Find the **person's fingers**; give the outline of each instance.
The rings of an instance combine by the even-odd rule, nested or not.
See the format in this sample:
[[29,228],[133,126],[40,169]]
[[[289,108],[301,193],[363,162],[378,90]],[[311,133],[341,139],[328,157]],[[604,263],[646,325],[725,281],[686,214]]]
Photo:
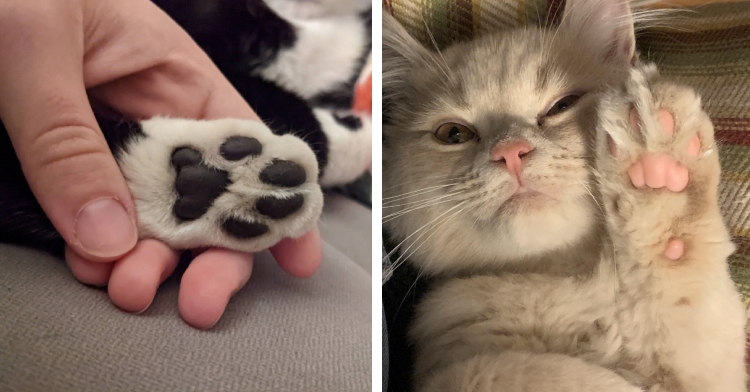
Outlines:
[[92,96],[128,117],[137,119],[163,115],[188,118],[211,119],[227,117],[238,118],[259,119],[254,112],[209,58],[182,28],[152,2],[147,0],[133,0],[125,2],[118,0],[99,0],[106,11],[97,14],[96,32],[87,43],[84,70],[86,86],[91,88]]
[[90,261],[75,253],[69,246],[65,246],[65,259],[72,273],[77,280],[85,284],[100,287],[106,286],[109,280],[114,264]]
[[148,239],[139,242],[131,252],[115,263],[109,280],[108,293],[113,303],[118,307],[129,312],[140,313],[147,309],[153,301],[158,288],[174,271],[179,261],[179,253],[160,241]]
[[187,57],[173,57],[166,63],[155,65],[149,69],[120,78],[92,89],[92,95],[98,100],[107,102],[108,105],[130,118],[150,118],[156,115],[166,115],[194,119],[242,118],[258,120],[258,116],[224,78],[219,72],[211,72],[215,66],[211,64],[203,64]]
[[27,180],[42,208],[60,233],[73,250],[85,258],[93,260],[113,260],[126,253],[135,245],[137,238],[134,207],[127,187],[93,115],[83,83],[82,61],[83,57],[82,30],[74,7],[64,6],[63,2],[43,3],[48,7],[57,7],[53,10],[36,7],[37,2],[16,2],[12,12],[0,6],[0,52],[7,61],[0,61],[0,116],[9,134]]
[[271,252],[280,267],[288,273],[294,276],[303,278],[313,275],[318,268],[322,259],[322,248],[320,234],[317,227],[301,237],[296,239],[286,238],[281,241],[270,249]]
[[217,323],[224,312],[231,297],[245,285],[251,276],[253,264],[253,255],[223,249],[213,248],[207,250],[196,257],[188,267],[182,278],[178,302],[180,313],[185,322],[196,328],[203,329],[209,329]]

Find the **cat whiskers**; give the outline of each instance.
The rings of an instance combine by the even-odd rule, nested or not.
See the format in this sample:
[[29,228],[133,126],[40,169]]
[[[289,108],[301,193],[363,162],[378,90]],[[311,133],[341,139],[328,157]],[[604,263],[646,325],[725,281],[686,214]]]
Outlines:
[[[383,224],[402,216],[415,211],[421,209],[445,203],[454,202],[457,200],[455,199],[445,199],[459,194],[462,192],[453,192],[455,193],[447,194],[442,196],[427,200],[419,205],[402,210],[383,216]],[[394,208],[392,207],[383,207],[386,208]]]
[[604,214],[605,216],[605,212],[602,206],[597,199],[589,186],[585,181],[578,179],[578,182],[584,187],[587,192],[591,197],[598,207],[603,216]]
[[447,184],[435,185],[407,192],[397,195],[388,197],[384,197],[382,205],[385,207],[401,200],[426,193],[429,193],[437,190],[454,186],[461,184],[461,181]]
[[[450,216],[439,225],[441,226],[436,227],[432,234],[427,238],[411,253],[400,263],[397,265],[400,265],[406,260],[414,254],[433,234],[437,232],[439,228],[446,224],[454,217],[461,213],[466,208],[463,208]],[[407,293],[412,290],[418,281],[423,275],[423,271],[419,271],[417,276],[407,292]],[[394,263],[394,270],[396,268]],[[391,270],[391,274],[394,272]],[[402,303],[403,305],[403,300]]]
[[391,185],[383,188],[383,191],[390,190],[394,188],[418,182],[423,182],[427,180],[433,180],[435,181],[430,181],[438,183],[454,181],[465,179],[468,177],[465,175],[454,177],[447,177],[438,181],[433,179],[444,177],[442,173],[440,175],[421,177],[417,179],[396,184]]
[[446,77],[446,79],[450,79],[449,72],[450,72],[450,68],[447,63],[439,48],[435,39],[423,15],[422,16],[422,20],[424,24],[426,32],[427,32],[436,51],[440,57],[442,64],[436,61],[436,64]]
[[[383,283],[387,280],[385,276],[389,276],[410,257],[414,255],[427,241],[430,238],[444,225],[453,218],[465,210],[464,207],[446,217],[445,216],[454,210],[465,205],[469,201],[463,201],[434,218],[420,227],[398,244],[385,256],[383,261],[388,261],[393,254],[400,249],[405,242],[418,233],[422,232],[419,236],[415,238],[413,243],[403,250],[397,260],[392,263],[384,272]],[[420,244],[413,251],[407,254],[412,247],[418,243]],[[419,243],[418,241],[428,233],[430,235]]]

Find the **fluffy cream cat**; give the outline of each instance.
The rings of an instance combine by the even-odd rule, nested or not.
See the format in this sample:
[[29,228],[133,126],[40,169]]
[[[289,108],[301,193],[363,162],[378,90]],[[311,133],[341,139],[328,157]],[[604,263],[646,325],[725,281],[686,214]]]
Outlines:
[[436,52],[422,47],[391,16],[384,16],[383,96],[389,110],[384,128],[384,212],[386,226],[410,261],[437,283],[420,305],[410,334],[417,349],[416,382],[419,391],[590,392],[745,392],[745,312],[727,269],[726,258],[734,249],[718,208],[717,191],[720,169],[711,123],[694,91],[661,78],[653,65],[640,63],[635,52],[632,13],[624,0],[569,0],[559,27],[550,30],[532,27],[489,35]]

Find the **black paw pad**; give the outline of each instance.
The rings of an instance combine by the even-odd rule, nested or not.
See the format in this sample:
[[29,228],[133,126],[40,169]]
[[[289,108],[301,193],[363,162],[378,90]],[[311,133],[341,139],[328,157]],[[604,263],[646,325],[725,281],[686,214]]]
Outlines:
[[271,162],[271,164],[264,168],[259,175],[260,180],[265,183],[271,185],[285,187],[295,187],[303,184],[306,180],[306,174],[304,168],[297,164],[291,161],[281,160],[276,159]]
[[289,198],[278,198],[271,196],[264,196],[259,199],[256,204],[256,210],[261,214],[272,219],[282,219],[292,214],[300,209],[304,203],[304,197],[300,194],[296,194]]
[[264,224],[252,222],[248,222],[234,218],[228,218],[222,225],[223,230],[230,235],[239,239],[248,239],[260,236],[268,232],[268,227]]
[[179,170],[183,167],[188,166],[197,165],[201,163],[202,159],[200,152],[194,149],[187,147],[182,147],[174,151],[171,158],[171,162],[174,167]]
[[347,114],[334,114],[334,119],[341,125],[351,130],[356,130],[362,127],[362,122],[360,118],[356,116]]
[[177,171],[175,186],[178,196],[174,206],[174,215],[181,220],[194,220],[199,218],[207,212],[217,197],[224,193],[230,182],[227,172],[209,167],[201,163],[201,153],[191,148],[181,148],[172,154],[172,161]]
[[248,156],[256,156],[262,154],[262,144],[257,139],[250,137],[238,136],[234,136],[227,139],[220,147],[219,151],[222,157],[230,161],[236,161],[244,158]]

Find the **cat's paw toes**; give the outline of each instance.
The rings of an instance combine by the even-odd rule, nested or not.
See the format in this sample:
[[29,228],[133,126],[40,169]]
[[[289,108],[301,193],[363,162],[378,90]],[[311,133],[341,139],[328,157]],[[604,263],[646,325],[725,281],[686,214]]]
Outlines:
[[686,188],[688,181],[688,171],[671,157],[667,155],[657,155],[647,154],[640,157],[628,170],[628,175],[633,185],[637,188],[643,188],[648,187],[653,189],[666,188],[673,192],[680,192]]
[[[689,180],[689,173],[687,168],[680,163],[676,157],[669,153],[653,153],[647,152],[640,155],[627,171],[633,185],[638,188],[648,187],[653,189],[666,188],[673,192],[680,192],[686,188]],[[650,123],[651,127],[658,127],[655,131],[666,137],[667,143],[673,139],[675,132],[675,123],[673,115],[667,109],[659,109],[656,115],[656,121]],[[678,155],[696,158],[700,152],[701,146],[699,135],[693,135],[687,144]],[[634,133],[642,133],[641,125],[645,123],[634,108],[630,115],[630,125]],[[616,147],[610,147],[611,150],[616,151]]]
[[210,208],[218,197],[226,191],[227,186],[231,183],[228,172],[204,164],[200,151],[189,147],[182,147],[175,150],[172,155],[171,162],[176,172],[175,183],[175,189],[177,193],[177,198],[174,204],[174,215],[185,222],[197,219],[204,215]]
[[298,237],[313,227],[322,209],[322,194],[317,181],[317,161],[310,147],[298,138],[289,135],[277,136],[262,124],[254,121],[234,120],[195,121],[172,119],[154,119],[143,122],[145,136],[129,144],[118,159],[136,201],[139,217],[139,230],[142,237],[157,238],[176,248],[190,248],[216,246],[250,252],[266,249],[285,237]]
[[[651,153],[641,151],[642,155],[638,156],[627,170],[628,176],[633,186],[637,188],[647,188],[657,189],[665,187],[673,192],[680,192],[687,186],[689,178],[689,171],[668,153]],[[664,109],[660,109],[657,114],[658,131],[665,136],[671,137],[675,131],[675,123],[672,114]],[[700,150],[700,138],[695,134],[684,149],[684,153],[691,157],[697,157]],[[632,109],[630,114],[629,123],[632,132],[641,136],[641,119],[636,109]],[[609,152],[615,156],[619,153],[617,145],[609,135],[608,142]]]
[[[673,192],[682,192],[687,186],[696,171],[701,176],[709,175],[710,168],[702,169],[699,161],[713,150],[704,143],[713,143],[713,130],[709,120],[700,107],[700,100],[695,92],[687,88],[657,80],[655,69],[647,66],[633,68],[623,89],[610,91],[602,106],[603,122],[599,125],[607,139],[606,149],[616,162],[612,170],[625,170],[632,185],[638,188],[665,188]],[[622,113],[629,113],[624,120]]]

